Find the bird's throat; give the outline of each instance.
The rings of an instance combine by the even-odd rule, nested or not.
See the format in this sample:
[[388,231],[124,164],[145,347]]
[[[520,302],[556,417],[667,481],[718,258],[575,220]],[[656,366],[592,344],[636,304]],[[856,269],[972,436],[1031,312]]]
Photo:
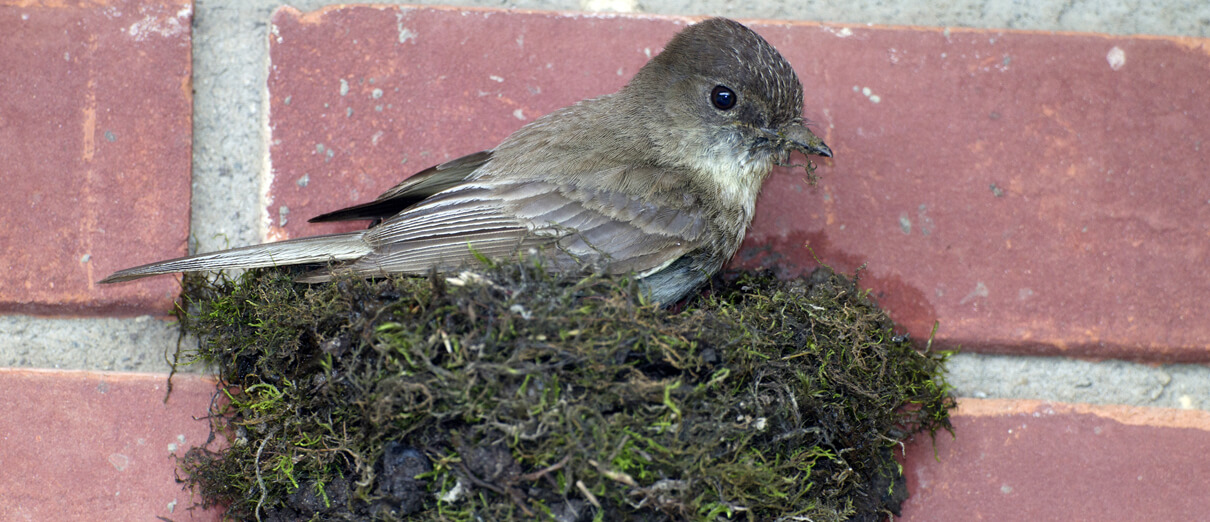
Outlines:
[[767,154],[754,155],[747,150],[723,145],[710,148],[710,154],[700,155],[692,162],[691,169],[701,177],[706,186],[713,186],[717,187],[720,202],[724,207],[741,213],[745,225],[750,221],[754,213],[755,203],[764,182],[772,170],[773,162],[771,157]]

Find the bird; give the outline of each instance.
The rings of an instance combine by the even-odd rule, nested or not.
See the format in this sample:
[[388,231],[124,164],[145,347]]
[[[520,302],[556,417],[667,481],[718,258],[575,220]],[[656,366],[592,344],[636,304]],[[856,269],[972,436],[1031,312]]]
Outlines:
[[314,217],[311,222],[371,220],[370,227],[360,231],[299,238],[177,258],[121,270],[100,281],[107,284],[167,273],[295,265],[322,265],[295,278],[302,283],[324,282],[341,270],[369,278],[392,274],[422,275],[457,271],[481,257],[498,258],[536,252],[555,270],[569,270],[589,263],[610,274],[634,274],[650,300],[667,304],[678,302],[709,281],[737,251],[752,220],[758,194],[775,165],[788,165],[791,151],[831,158],[832,150],[808,128],[803,117],[803,87],[791,65],[766,40],[745,25],[726,18],[710,18],[683,28],[617,92],[587,99],[542,116],[515,131],[494,148],[460,157],[413,174],[372,201]]

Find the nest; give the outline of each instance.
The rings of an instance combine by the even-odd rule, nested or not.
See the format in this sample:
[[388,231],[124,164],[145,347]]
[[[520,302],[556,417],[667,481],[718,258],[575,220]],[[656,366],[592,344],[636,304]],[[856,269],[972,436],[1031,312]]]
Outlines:
[[950,429],[948,410],[955,405],[941,375],[947,354],[922,351],[894,331],[892,321],[849,279],[822,268],[806,279],[782,281],[767,273],[732,273],[715,279],[707,291],[675,310],[644,302],[633,280],[591,274],[553,274],[530,262],[484,266],[455,278],[340,279],[320,285],[296,284],[284,270],[251,270],[235,280],[187,277],[182,325],[202,338],[197,350],[180,353],[183,361],[213,366],[220,383],[210,417],[216,438],[181,459],[182,478],[199,493],[202,507],[221,506],[231,518],[269,520],[334,519],[483,520],[880,520],[897,511],[907,492],[894,453],[911,434]]

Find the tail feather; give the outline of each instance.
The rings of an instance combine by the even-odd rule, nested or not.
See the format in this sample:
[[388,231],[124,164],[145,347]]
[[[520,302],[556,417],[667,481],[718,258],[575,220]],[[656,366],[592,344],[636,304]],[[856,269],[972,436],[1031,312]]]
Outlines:
[[363,240],[363,232],[355,232],[302,238],[250,246],[157,262],[118,271],[104,279],[99,283],[114,283],[167,273],[280,266],[350,260],[359,258],[371,252],[373,248]]

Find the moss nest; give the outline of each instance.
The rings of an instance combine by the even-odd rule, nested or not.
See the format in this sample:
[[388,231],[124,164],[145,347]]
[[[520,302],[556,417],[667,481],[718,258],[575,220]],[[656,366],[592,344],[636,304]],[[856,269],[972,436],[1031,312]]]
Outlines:
[[489,265],[455,278],[342,279],[321,285],[297,285],[286,271],[257,269],[234,280],[187,277],[182,325],[202,338],[197,350],[182,354],[187,362],[212,365],[220,380],[210,418],[217,441],[193,449],[181,460],[182,478],[199,492],[204,506],[222,506],[229,518],[269,520],[342,519],[477,520],[880,520],[897,511],[906,494],[901,469],[892,454],[913,433],[950,429],[948,410],[955,405],[941,375],[946,354],[918,351],[851,280],[822,268],[806,279],[782,281],[767,273],[733,273],[715,279],[710,289],[676,310],[643,303],[632,280],[591,274],[557,275],[525,263]]

